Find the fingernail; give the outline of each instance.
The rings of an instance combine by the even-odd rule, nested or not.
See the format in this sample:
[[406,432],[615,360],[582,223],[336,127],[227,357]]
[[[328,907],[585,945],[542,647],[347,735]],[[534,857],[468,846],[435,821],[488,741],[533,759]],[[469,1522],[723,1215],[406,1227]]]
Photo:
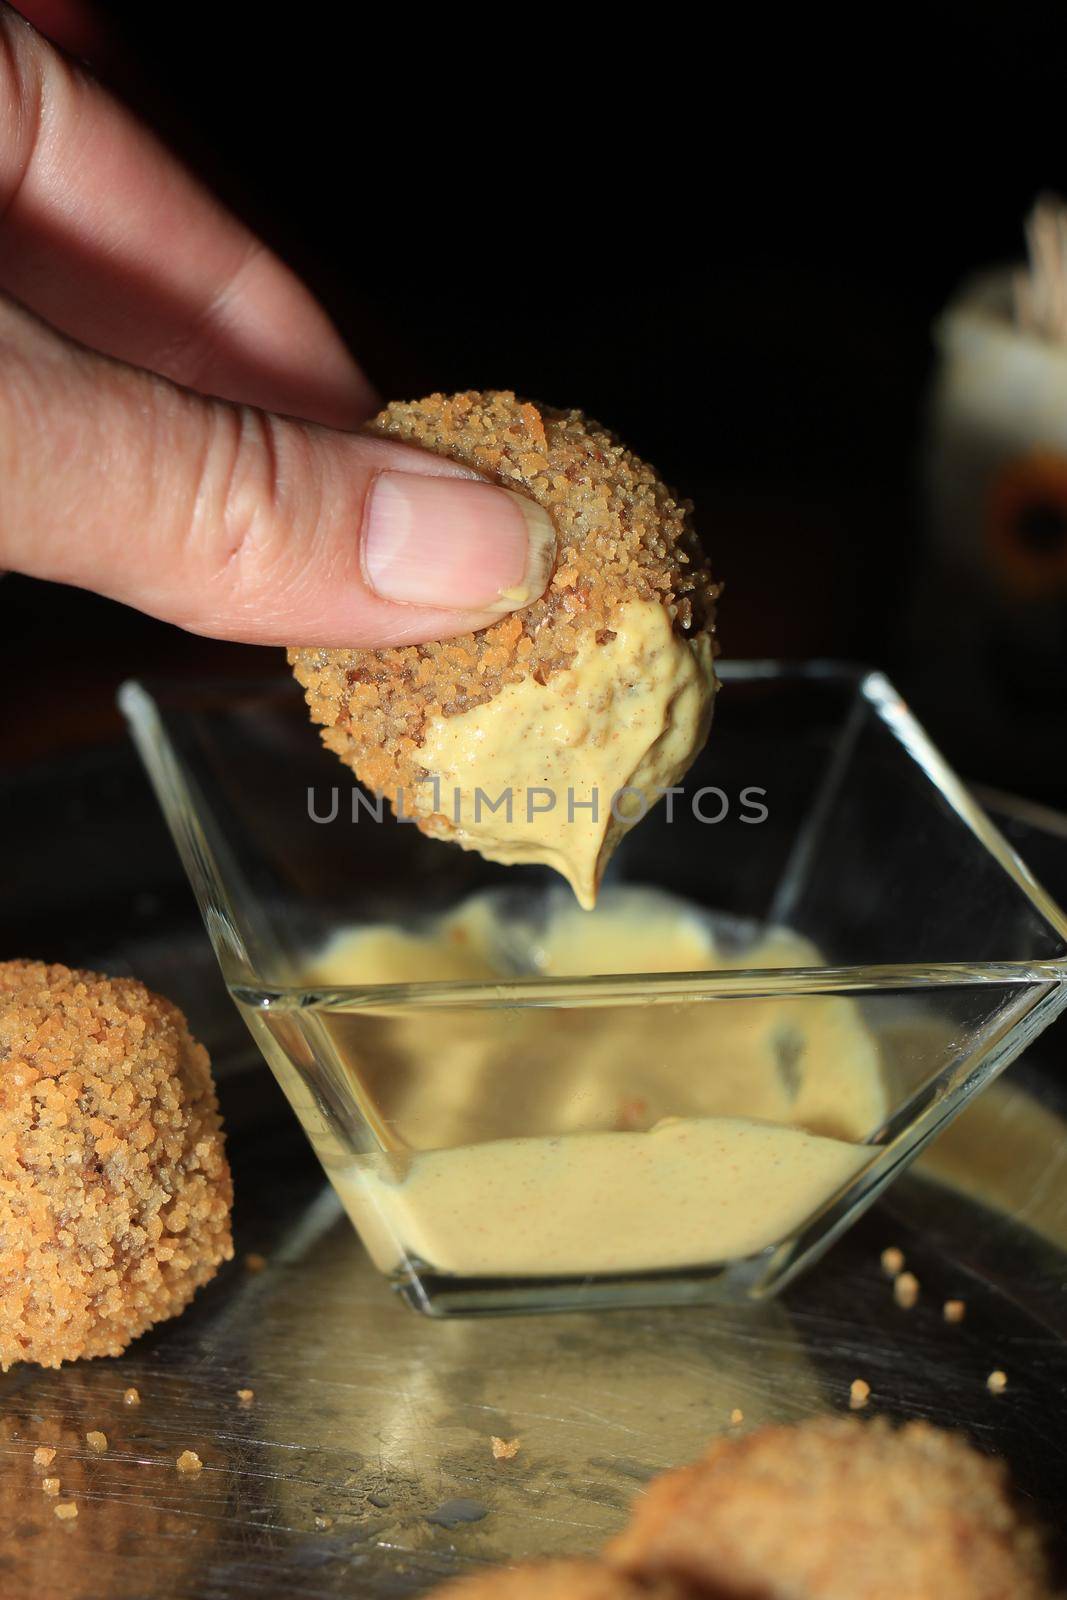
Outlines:
[[467,479],[384,471],[376,478],[369,495],[364,524],[363,565],[370,586],[378,596],[393,602],[505,614],[525,606],[542,594],[551,575],[556,553],[556,532],[549,514],[534,501],[509,489]]

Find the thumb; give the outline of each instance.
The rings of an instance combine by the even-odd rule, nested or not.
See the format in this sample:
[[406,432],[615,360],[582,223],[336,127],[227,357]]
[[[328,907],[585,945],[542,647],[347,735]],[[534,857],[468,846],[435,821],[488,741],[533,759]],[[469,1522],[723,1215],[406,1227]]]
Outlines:
[[0,566],[94,590],[198,633],[253,643],[372,647],[442,638],[488,625],[543,593],[555,558],[555,531],[548,513],[526,497],[484,481],[460,464],[392,441],[348,434],[201,397],[142,370],[122,365],[67,341],[9,301],[0,301]]

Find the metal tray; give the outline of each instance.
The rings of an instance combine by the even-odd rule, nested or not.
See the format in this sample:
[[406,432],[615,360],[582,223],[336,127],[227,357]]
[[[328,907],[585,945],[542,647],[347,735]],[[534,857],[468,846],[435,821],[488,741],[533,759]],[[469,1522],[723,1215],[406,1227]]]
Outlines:
[[[1067,1571],[1065,1403],[1067,1364],[1067,1022],[1052,1028],[1007,1078],[989,1090],[814,1272],[775,1304],[429,1323],[395,1301],[365,1259],[266,1069],[252,1051],[224,992],[144,783],[128,754],[114,750],[8,784],[8,838],[20,841],[0,926],[4,951],[134,970],[183,1004],[215,1057],[235,1170],[237,1258],[179,1319],[137,1342],[124,1357],[49,1371],[14,1369],[0,1380],[0,1478],[6,1493],[0,1587],[5,1600],[214,1600],[413,1595],[466,1568],[548,1552],[589,1552],[623,1522],[629,1500],[651,1474],[694,1455],[741,1408],[745,1426],[846,1408],[853,1378],[871,1383],[870,1411],[957,1426],[1010,1461],[1018,1485],[1053,1531],[1059,1563]],[[997,799],[998,818],[1051,891],[1067,899],[1067,823]],[[31,1453],[40,1442],[59,1446],[54,1467],[80,1515],[63,1525],[42,1493]],[[917,1307],[898,1308],[878,1260],[884,1245],[898,1244],[922,1284]],[[179,1476],[175,1458],[193,1448],[205,1463],[198,1477]],[[966,1321],[948,1326],[940,1308],[949,1297],[967,1301]],[[522,1441],[514,1460],[494,1460],[491,1436]],[[1008,1373],[1007,1392],[991,1396],[984,1380],[996,1366]],[[108,1452],[96,1456],[84,1442],[91,1428],[107,1433]],[[139,1407],[122,1404],[129,1385],[141,1391]],[[261,1271],[246,1265],[250,1251],[267,1258]]]

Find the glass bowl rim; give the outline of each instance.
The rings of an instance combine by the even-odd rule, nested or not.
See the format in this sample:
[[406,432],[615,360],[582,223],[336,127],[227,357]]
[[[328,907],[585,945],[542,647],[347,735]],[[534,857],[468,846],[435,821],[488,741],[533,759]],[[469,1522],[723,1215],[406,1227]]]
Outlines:
[[[831,993],[856,994],[992,984],[1050,987],[1042,999],[1058,1010],[1067,1005],[1067,955],[1034,961],[896,963],[659,973],[614,974],[373,985],[320,986],[259,983],[233,975],[231,937],[240,923],[206,840],[190,851],[175,840],[204,916],[210,940],[230,992],[241,1003],[257,1010],[357,1011],[426,1008],[545,1006],[566,1007],[801,996]],[[1007,874],[1049,930],[1067,945],[1067,915],[1044,889],[938,751],[886,675],[877,669],[826,659],[782,661],[771,658],[715,663],[722,682],[837,681],[852,685],[862,703],[870,706],[970,832]],[[169,682],[126,680],[116,697],[171,830],[175,835],[197,811],[162,720],[159,697],[162,692],[244,696],[293,684],[282,674],[268,678]],[[220,915],[208,917],[206,905],[217,906]],[[254,963],[245,960],[246,972],[254,973]]]

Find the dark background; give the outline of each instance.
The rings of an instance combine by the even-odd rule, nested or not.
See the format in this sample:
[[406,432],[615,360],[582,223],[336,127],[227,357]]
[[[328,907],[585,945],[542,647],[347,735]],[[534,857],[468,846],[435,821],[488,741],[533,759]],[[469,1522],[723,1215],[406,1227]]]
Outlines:
[[[698,524],[726,586],[720,632],[727,655],[840,656],[889,668],[967,775],[1057,802],[1067,801],[1063,701],[1041,712],[1039,749],[1018,750],[1008,718],[956,718],[932,691],[936,621],[917,637],[908,620],[929,567],[918,470],[934,316],[973,270],[1022,255],[1022,218],[1041,189],[1067,190],[1063,34],[1051,7],[886,9],[788,22],[773,12],[523,10],[435,13],[348,7],[160,6],[99,5],[76,38],[95,71],[138,110],[311,283],[385,395],[497,385],[596,414],[697,502]],[[120,734],[112,706],[114,686],[127,675],[165,671],[261,672],[278,654],[196,639],[90,596],[10,577],[0,584],[0,650],[8,686],[6,753],[20,763]]]

